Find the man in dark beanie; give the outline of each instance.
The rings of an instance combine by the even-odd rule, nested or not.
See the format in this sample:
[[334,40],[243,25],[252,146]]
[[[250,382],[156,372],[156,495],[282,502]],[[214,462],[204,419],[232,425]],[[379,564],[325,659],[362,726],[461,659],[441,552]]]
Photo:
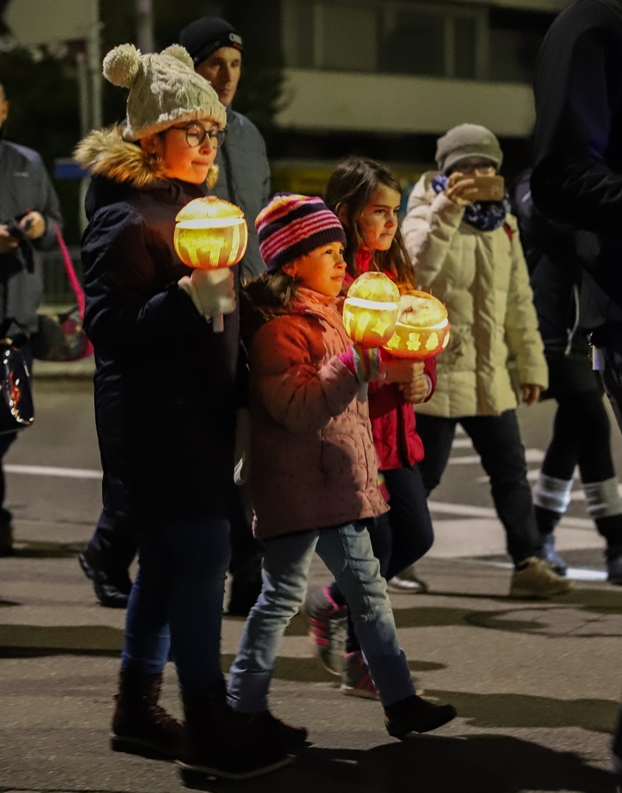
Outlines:
[[[193,59],[196,71],[210,82],[227,112],[226,136],[224,144],[219,148],[215,163],[219,168],[219,177],[212,193],[241,207],[245,213],[249,232],[247,251],[240,264],[240,275],[242,280],[257,276],[266,269],[259,252],[255,220],[261,209],[268,203],[270,196],[270,170],[264,141],[258,129],[248,118],[232,109],[231,105],[234,99],[241,73],[243,46],[242,38],[232,25],[223,19],[207,16],[194,21],[181,31],[179,41],[188,51]],[[250,526],[252,512],[241,490],[237,487],[233,497],[233,513],[230,518],[232,553],[231,568],[231,586],[228,610],[230,615],[247,616],[261,590],[261,554],[259,545],[253,538]]]
[[248,118],[232,109],[231,105],[234,99],[241,73],[243,46],[242,38],[232,25],[222,19],[205,16],[191,23],[180,32],[179,41],[188,51],[193,59],[196,71],[209,81],[227,110],[226,140],[220,148],[215,162],[220,170],[218,181],[212,193],[241,207],[245,214],[249,231],[249,240],[246,254],[240,265],[240,275],[243,280],[259,275],[265,268],[259,252],[254,222],[259,212],[268,202],[270,195],[270,170],[264,141],[258,129]]

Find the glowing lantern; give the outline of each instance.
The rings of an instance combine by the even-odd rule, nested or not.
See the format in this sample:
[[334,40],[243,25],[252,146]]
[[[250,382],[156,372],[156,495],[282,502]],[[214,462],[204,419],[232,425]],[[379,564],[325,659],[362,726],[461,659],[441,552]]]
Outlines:
[[450,334],[450,328],[447,309],[438,299],[427,293],[418,290],[401,296],[399,316],[395,329],[395,333],[384,348],[397,357],[411,358],[421,360],[436,356],[446,348],[449,342]]
[[[233,266],[241,260],[246,250],[248,238],[248,230],[242,209],[213,195],[192,200],[177,215],[174,236],[174,247],[181,261],[188,266],[210,271]],[[223,325],[222,314],[212,318],[214,331],[222,331]]]
[[347,333],[353,341],[365,347],[375,347],[384,346],[393,336],[399,312],[399,291],[396,285],[384,274],[377,272],[368,272],[358,277],[350,286],[343,308],[343,323]]

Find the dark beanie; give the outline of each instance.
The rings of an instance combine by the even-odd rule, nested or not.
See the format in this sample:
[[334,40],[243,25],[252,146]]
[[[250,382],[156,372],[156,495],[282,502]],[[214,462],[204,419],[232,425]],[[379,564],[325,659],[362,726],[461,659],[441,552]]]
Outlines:
[[196,66],[221,47],[231,47],[243,51],[242,37],[232,25],[223,19],[216,17],[205,16],[184,27],[179,35],[179,42],[190,54]]

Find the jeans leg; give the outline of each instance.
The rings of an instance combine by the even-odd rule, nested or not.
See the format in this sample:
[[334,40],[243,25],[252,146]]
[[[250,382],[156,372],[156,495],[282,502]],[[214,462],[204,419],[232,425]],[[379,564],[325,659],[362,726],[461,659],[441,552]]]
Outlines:
[[425,488],[419,467],[415,464],[411,467],[383,471],[390,495],[388,519],[390,523],[392,538],[392,552],[385,577],[389,579],[420,559],[433,545],[433,527],[427,503]]
[[269,539],[264,542],[263,575],[263,585],[261,593],[248,617],[238,653],[231,667],[228,689],[229,701],[234,710],[250,713],[262,712],[268,709],[268,693],[279,647],[285,629],[303,601],[307,587],[309,569],[318,539],[318,532],[310,531]]
[[363,524],[357,523],[321,530],[317,545],[317,552],[335,577],[347,600],[360,644],[382,704],[386,706],[415,694],[414,686],[404,653],[400,650],[392,608],[387,594],[386,581],[381,577],[379,561],[374,557],[368,532]]
[[417,414],[417,431],[422,440],[424,448],[424,458],[418,465],[421,475],[427,497],[440,482],[448,462],[455,433],[457,421],[453,419],[422,414]]
[[[392,559],[393,535],[391,524],[389,519],[390,513],[385,513],[374,520],[366,521],[367,528],[370,536],[373,554],[379,562],[381,574],[385,580],[389,578],[387,572]],[[350,611],[348,609],[347,618],[347,636],[345,646],[346,654],[360,650],[360,644],[358,640]],[[338,594],[337,602],[345,601],[336,581],[331,588],[331,595],[335,595],[335,588]]]
[[210,687],[222,681],[220,662],[220,639],[225,577],[230,557],[228,523],[224,518],[198,517],[169,519],[151,527],[141,541],[139,570],[135,584],[132,589],[128,606],[125,643],[122,658],[122,669],[133,668],[149,674],[163,671],[172,644],[180,686]]
[[200,688],[212,688],[223,680],[220,657],[220,647],[225,580],[230,561],[229,523],[227,519],[218,517],[196,517],[167,524],[169,556],[174,568],[171,584],[168,616],[170,624],[171,643],[181,691],[187,687]]
[[460,419],[460,423],[471,438],[484,468],[490,479],[491,491],[496,510],[506,532],[508,552],[516,564],[539,553],[543,542],[538,532],[530,487],[527,480],[527,471],[524,451],[515,410],[507,410],[499,416],[479,416]]
[[130,595],[126,616],[125,635],[121,666],[125,670],[135,670],[147,674],[158,674],[162,672],[168,658],[170,646],[170,634],[168,620],[168,605],[171,581],[171,571],[166,563],[166,548],[162,537],[154,531],[145,536],[141,544],[139,568]]

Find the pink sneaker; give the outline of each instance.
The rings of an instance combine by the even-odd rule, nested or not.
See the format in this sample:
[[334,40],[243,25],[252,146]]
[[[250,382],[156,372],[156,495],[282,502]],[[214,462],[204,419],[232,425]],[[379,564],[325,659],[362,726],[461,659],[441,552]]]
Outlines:
[[327,587],[316,587],[309,590],[305,599],[304,609],[309,621],[309,637],[313,654],[330,674],[338,676],[342,675],[344,649],[345,645],[347,606],[338,606],[331,598]]

